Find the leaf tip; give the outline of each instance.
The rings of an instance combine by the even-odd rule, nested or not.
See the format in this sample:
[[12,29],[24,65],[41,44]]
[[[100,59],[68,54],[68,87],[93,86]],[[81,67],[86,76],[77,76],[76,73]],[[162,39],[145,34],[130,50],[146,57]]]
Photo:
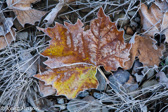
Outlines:
[[106,16],[102,7],[100,7],[100,8],[97,15],[99,17],[106,17]]

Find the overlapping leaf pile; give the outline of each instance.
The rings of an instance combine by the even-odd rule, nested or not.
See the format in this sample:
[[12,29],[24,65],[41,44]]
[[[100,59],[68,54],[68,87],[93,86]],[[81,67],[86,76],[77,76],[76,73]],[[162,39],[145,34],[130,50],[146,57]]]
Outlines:
[[[43,81],[45,81],[46,85],[52,85],[57,91],[57,95],[63,94],[70,98],[75,98],[78,93],[86,89],[92,88],[96,88],[98,84],[95,76],[96,72],[96,67],[102,65],[108,71],[112,70],[115,71],[119,67],[125,68],[129,69],[132,65],[136,56],[139,56],[140,60],[146,65],[150,65],[159,64],[159,58],[162,54],[161,53],[163,46],[158,49],[156,45],[155,48],[152,47],[153,41],[151,38],[145,38],[136,36],[135,42],[131,50],[131,44],[124,43],[123,35],[123,31],[118,31],[114,23],[110,21],[109,17],[105,15],[102,8],[98,11],[98,18],[91,21],[90,30],[84,31],[83,27],[83,23],[79,20],[74,24],[65,23],[65,27],[57,22],[53,28],[45,28],[47,29],[39,28],[39,29],[48,35],[52,39],[49,46],[42,54],[43,56],[47,56],[48,60],[44,62],[48,67],[48,71],[43,72],[45,73],[35,75],[35,77]],[[149,60],[147,57],[143,58],[144,54],[150,51],[151,50],[159,55],[151,57]],[[148,49],[144,50],[141,48],[144,43],[150,41],[149,47],[145,45]],[[145,58],[150,61],[145,62]],[[126,61],[126,66],[124,65]]]

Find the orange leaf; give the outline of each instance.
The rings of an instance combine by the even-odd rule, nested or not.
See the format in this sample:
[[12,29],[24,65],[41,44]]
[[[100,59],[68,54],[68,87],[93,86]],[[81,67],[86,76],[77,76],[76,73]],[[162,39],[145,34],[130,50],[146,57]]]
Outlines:
[[[109,18],[104,13],[102,7],[98,13],[98,19],[92,20],[90,26],[90,30],[84,31],[83,27],[83,23],[79,20],[73,25],[65,22],[65,26],[58,23],[52,28],[48,28],[44,29],[40,28],[39,29],[46,33],[51,39],[50,46],[41,54],[48,57],[48,61],[43,62],[52,69],[52,72],[47,72],[43,74],[45,74],[46,78],[42,78],[44,75],[38,75],[34,76],[44,81],[48,84],[52,84],[56,88],[58,92],[57,94],[65,94],[69,98],[74,98],[79,91],[90,88],[95,88],[98,83],[96,80],[95,75],[96,71],[96,67],[102,64],[107,71],[113,70],[117,70],[118,67],[124,67],[124,63],[130,59],[128,58],[131,45],[124,43],[123,35],[123,31],[118,31],[114,23],[111,22]],[[59,77],[59,72],[66,78],[65,82],[62,78],[59,80],[63,80],[61,83],[57,83],[60,81],[56,81],[58,75]],[[69,73],[71,78],[73,79],[69,79],[68,76],[64,76],[65,71]],[[75,83],[78,89],[74,91],[74,86],[70,83]],[[74,81],[75,77],[80,81]],[[65,85],[62,87],[59,85]],[[71,87],[73,89],[67,89]],[[81,82],[80,80],[85,80]],[[53,77],[52,79],[49,77]]]

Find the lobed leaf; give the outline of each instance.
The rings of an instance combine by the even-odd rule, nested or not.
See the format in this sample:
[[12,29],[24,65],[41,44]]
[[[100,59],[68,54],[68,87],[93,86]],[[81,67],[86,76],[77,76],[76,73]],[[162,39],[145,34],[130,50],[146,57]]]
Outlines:
[[[114,23],[110,21],[109,17],[105,15],[102,8],[98,11],[98,18],[91,21],[90,29],[84,32],[83,24],[79,19],[76,24],[65,23],[65,26],[58,23],[57,22],[53,28],[48,28],[44,29],[42,28],[38,28],[48,35],[51,39],[49,47],[41,55],[47,56],[48,60],[44,62],[47,66],[51,68],[51,71],[45,72],[41,75],[39,74],[34,77],[38,78],[46,82],[46,84],[52,84],[57,90],[57,94],[63,94],[70,98],[74,98],[77,94],[80,91],[91,88],[96,88],[98,84],[95,77],[96,67],[102,65],[108,71],[113,70],[117,70],[118,67],[124,67],[124,63],[130,59],[128,58],[131,45],[124,43],[123,35],[123,31],[118,31]],[[56,79],[61,75],[59,81]],[[65,73],[69,73],[69,76],[66,76]],[[75,87],[78,90],[74,90]],[[44,77],[45,74],[45,79]]]

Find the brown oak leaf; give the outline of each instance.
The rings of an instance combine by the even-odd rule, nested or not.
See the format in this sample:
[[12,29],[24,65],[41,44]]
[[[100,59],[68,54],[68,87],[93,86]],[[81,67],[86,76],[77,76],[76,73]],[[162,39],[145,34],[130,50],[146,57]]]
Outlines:
[[95,76],[97,66],[103,65],[107,71],[113,70],[117,70],[118,67],[124,67],[124,63],[130,59],[128,58],[131,45],[124,43],[123,35],[123,31],[118,31],[114,23],[110,21],[109,17],[105,15],[102,8],[98,11],[98,18],[91,21],[90,28],[89,30],[84,31],[83,24],[79,19],[76,24],[65,23],[65,27],[57,22],[54,27],[44,29],[38,28],[48,35],[52,39],[49,46],[46,50],[42,52],[42,55],[47,56],[48,60],[44,62],[47,66],[51,68],[51,69],[41,74],[34,75],[39,79],[45,81],[46,85],[51,85],[57,89],[57,95],[63,94],[70,98],[75,98],[78,93],[86,89],[92,88],[96,88],[98,84],[97,80]]
[[39,21],[41,18],[42,17],[46,14],[46,11],[41,11],[34,9],[31,8],[31,4],[37,2],[41,0],[8,0],[6,1],[9,8],[12,9],[13,9],[13,10],[16,15],[18,20],[23,27],[26,23],[33,24],[37,21]]
[[143,29],[145,34],[146,35],[154,37],[154,36],[156,33],[161,34],[165,34],[166,38],[165,42],[168,42],[168,18],[167,20],[168,16],[168,12],[166,11],[168,8],[168,3],[166,1],[160,2],[157,0],[155,2],[151,4],[150,8],[148,9],[147,5],[143,4],[141,4],[141,9],[140,7],[139,13],[141,17],[141,24],[143,25]]
[[140,62],[144,63],[143,64],[143,66],[150,66],[159,65],[160,61],[160,57],[162,56],[162,53],[164,49],[164,45],[162,44],[159,46],[155,45],[157,42],[153,39],[149,37],[143,37],[136,35],[135,37],[134,44],[133,42],[132,47],[130,51],[130,60],[126,62],[126,64],[124,65],[126,65],[125,69],[127,69],[131,68],[132,65],[135,59],[135,57],[138,57]]

